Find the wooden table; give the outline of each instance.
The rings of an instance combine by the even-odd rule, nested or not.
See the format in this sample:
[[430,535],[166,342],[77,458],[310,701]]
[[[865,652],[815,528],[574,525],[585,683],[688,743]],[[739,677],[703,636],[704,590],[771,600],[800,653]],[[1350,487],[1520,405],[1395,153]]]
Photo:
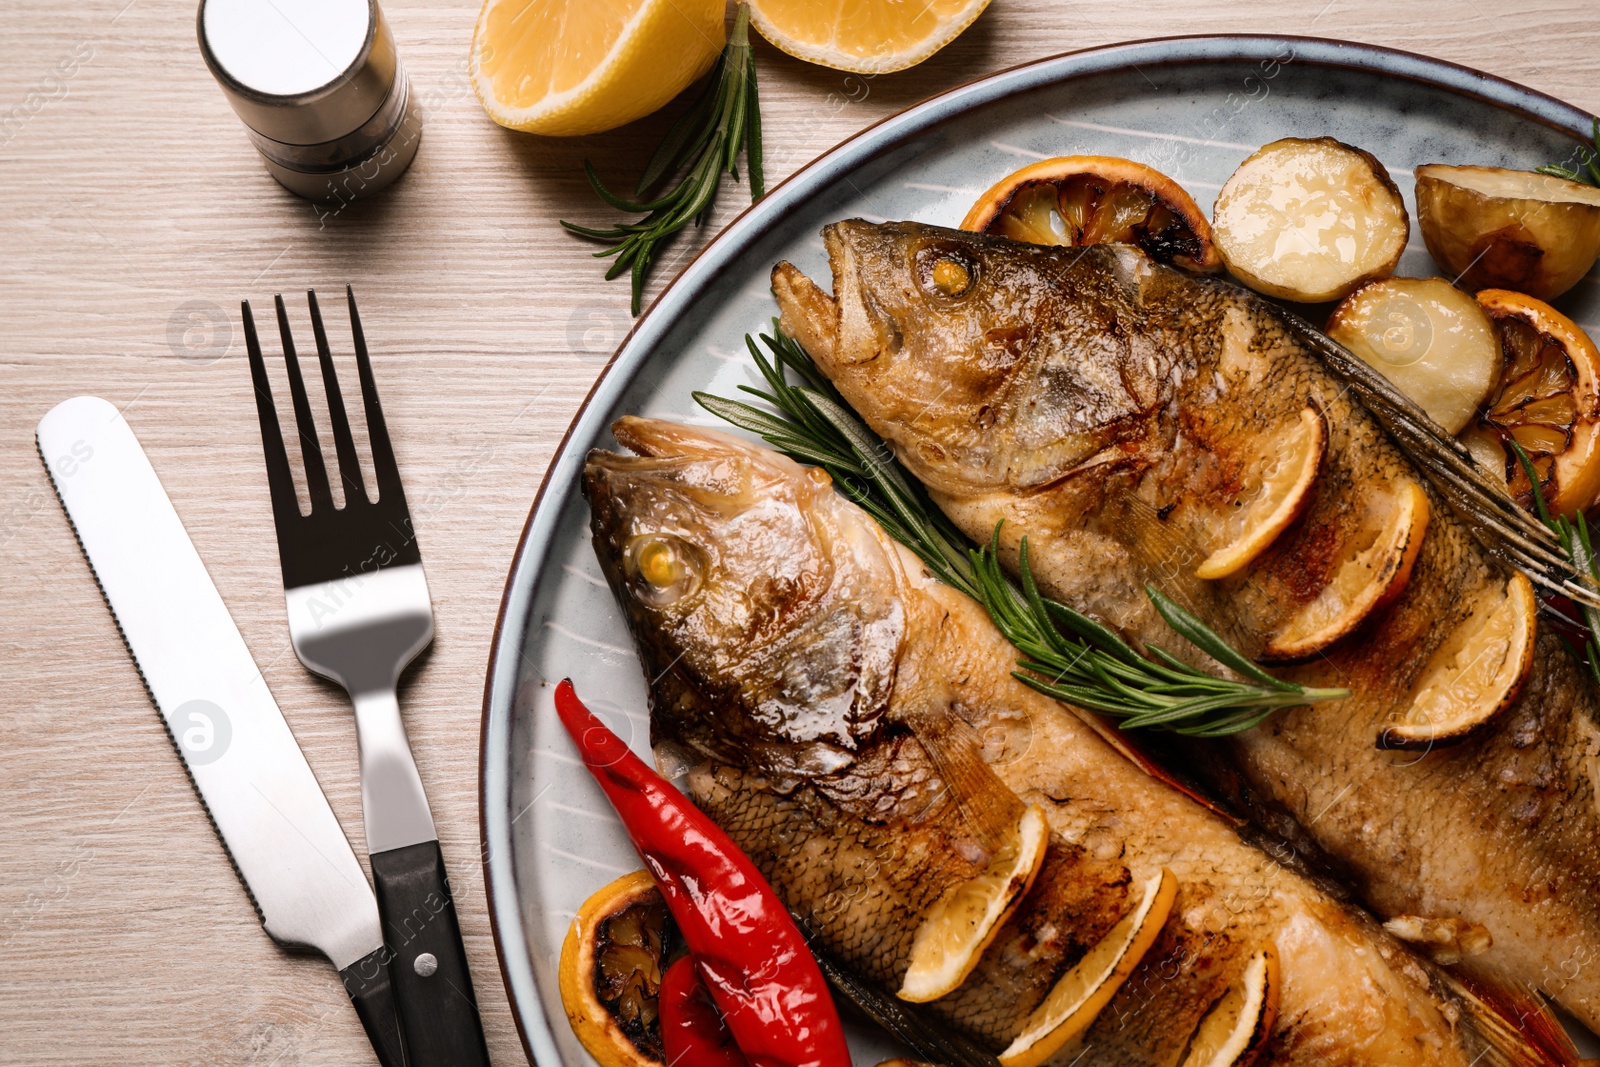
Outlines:
[[[257,1065],[369,1064],[373,1060],[335,974],[323,961],[280,952],[263,933],[148,701],[45,477],[32,441],[36,420],[61,398],[93,392],[125,409],[339,816],[359,846],[361,818],[353,727],[342,692],[308,677],[289,647],[256,421],[236,316],[237,300],[355,284],[425,557],[437,615],[437,641],[401,693],[415,752],[433,803],[495,1061],[512,1065],[524,1057],[502,987],[485,909],[478,831],[478,738],[484,667],[505,572],[538,482],[575,408],[629,323],[625,285],[603,283],[589,247],[564,235],[555,220],[599,217],[580,164],[591,157],[605,175],[633,175],[662,128],[659,118],[594,138],[557,142],[506,132],[486,119],[463,75],[477,4],[390,0],[385,10],[428,116],[413,170],[384,197],[326,215],[270,181],[196,52],[192,2],[10,0],[0,56],[0,595],[0,1064]],[[1396,46],[1472,65],[1600,111],[1600,23],[1591,0],[1527,0],[1513,16],[1484,0],[1296,0],[1266,8],[1243,0],[1196,0],[1180,5],[1120,0],[999,0],[960,40],[913,71],[866,81],[800,63],[759,44],[769,174],[775,181],[869,123],[946,88],[1005,66],[1080,47],[1165,34],[1247,31],[1313,34]],[[651,286],[654,293],[697,246],[698,234],[671,249]],[[727,190],[712,221],[719,228],[741,204]]]

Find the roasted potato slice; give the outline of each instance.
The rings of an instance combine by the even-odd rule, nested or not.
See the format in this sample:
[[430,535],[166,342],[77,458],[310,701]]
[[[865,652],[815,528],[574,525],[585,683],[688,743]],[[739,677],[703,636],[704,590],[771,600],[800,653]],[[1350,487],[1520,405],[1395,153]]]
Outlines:
[[1396,266],[1409,237],[1409,220],[1400,192],[1383,166],[1373,155],[1328,137],[1312,139],[1286,138],[1264,146],[1238,166],[1217,197],[1212,222],[1214,241],[1227,268],[1246,285],[1269,296],[1310,303],[1340,299],[1365,282],[1387,277]]
[[1467,289],[1503,288],[1550,300],[1566,292],[1591,269],[1600,253],[1600,189],[1546,174],[1492,167],[1430,164],[1415,169],[1418,221],[1428,250],[1438,265]]
[[1335,309],[1327,325],[1327,334],[1380,371],[1448,432],[1454,435],[1466,427],[1497,381],[1501,366],[1500,346],[1489,317],[1477,300],[1441,278],[1413,279],[1391,278],[1367,284],[1350,295]]

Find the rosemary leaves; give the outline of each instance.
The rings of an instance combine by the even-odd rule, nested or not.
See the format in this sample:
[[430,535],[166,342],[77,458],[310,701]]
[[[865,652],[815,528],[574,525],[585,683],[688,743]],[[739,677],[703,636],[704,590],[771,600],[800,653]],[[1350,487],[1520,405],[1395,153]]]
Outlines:
[[[608,281],[628,271],[632,279],[632,314],[640,313],[644,281],[662,243],[691,222],[701,226],[708,217],[724,170],[738,180],[737,164],[741,151],[745,153],[752,203],[764,195],[759,105],[754,57],[749,40],[749,8],[741,2],[726,46],[698,98],[669,130],[645,167],[630,200],[607,189],[590,162],[585,161],[585,174],[600,199],[620,211],[645,215],[643,219],[606,228],[587,227],[563,220],[561,224],[574,233],[610,244],[594,255],[598,258],[616,257],[605,276]],[[658,198],[642,199],[672,174],[679,174],[676,184]]]
[[[1015,677],[1043,693],[1115,718],[1122,728],[1156,728],[1187,735],[1220,736],[1249,729],[1280,708],[1348,697],[1347,689],[1304,687],[1275,678],[1247,659],[1190,613],[1151,586],[1145,590],[1156,609],[1175,631],[1236,677],[1216,677],[1153,645],[1143,655],[1103,624],[1039,593],[1028,563],[1026,541],[1021,548],[1020,585],[1004,574],[998,559],[999,527],[988,546],[974,546],[936,507],[881,440],[856,417],[797,343],[774,324],[773,334],[760,336],[771,358],[747,335],[746,342],[767,388],[740,387],[775,408],[774,412],[742,402],[697,392],[694,397],[706,410],[760,437],[791,458],[825,468],[844,495],[867,511],[892,538],[909,548],[938,578],[983,603],[995,623],[1021,655]],[[801,385],[789,381],[789,370],[799,376]]]

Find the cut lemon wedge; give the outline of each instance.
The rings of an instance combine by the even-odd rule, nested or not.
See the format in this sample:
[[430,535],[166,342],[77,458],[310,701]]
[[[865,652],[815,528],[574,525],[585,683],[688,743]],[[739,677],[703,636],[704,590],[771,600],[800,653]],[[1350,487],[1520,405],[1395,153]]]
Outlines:
[[1344,557],[1333,565],[1327,580],[1315,597],[1304,604],[1266,645],[1261,658],[1271,660],[1290,660],[1312,655],[1350,633],[1373,612],[1395,600],[1404,589],[1421,546],[1429,518],[1428,498],[1416,483],[1407,479],[1398,482],[1391,492],[1380,494],[1368,509],[1376,534],[1363,548],[1363,538],[1353,538]]
[[853,0],[848,3],[818,3],[813,0],[750,0],[751,22],[764,37],[781,50],[807,62],[858,73],[877,74],[903,70],[932,56],[967,28],[988,5],[989,0]]
[[961,229],[997,234],[1033,244],[1068,246],[1113,243],[1136,244],[1153,258],[1193,270],[1212,271],[1221,266],[1209,223],[1190,195],[1170,177],[1146,165],[1118,157],[1072,156],[1044,160],[1012,172],[981,195],[961,223]]
[[584,135],[614,128],[656,111],[710,69],[726,42],[723,0],[619,0],[601,5],[565,0],[486,0],[476,22],[468,66],[474,89],[491,119],[508,128],[550,136]]
[[[1600,494],[1600,350],[1575,322],[1544,302],[1525,295],[1504,290],[1486,290],[1476,295],[1494,326],[1503,358],[1503,371],[1478,420],[1478,429],[1506,441],[1515,441],[1530,455],[1549,510],[1571,517],[1591,506]],[[1509,448],[1502,446],[1507,458],[1505,470],[1511,490],[1524,507],[1533,507],[1531,488],[1524,470]]]
[[918,1003],[934,1000],[956,989],[977,965],[983,951],[1032,884],[1042,865],[1048,842],[1048,825],[1040,807],[1029,804],[1011,836],[981,875],[954,887],[940,898],[919,928],[913,943],[911,962],[897,995],[902,999]]
[[1231,514],[1223,521],[1226,541],[1200,564],[1195,573],[1198,578],[1209,580],[1220,579],[1240,571],[1264,551],[1296,517],[1308,500],[1325,450],[1326,437],[1322,419],[1314,407],[1303,408],[1299,422],[1275,448],[1275,454],[1263,471],[1246,475],[1246,483]]
[[1425,747],[1459,739],[1491,720],[1515,700],[1532,665],[1537,625],[1537,603],[1531,582],[1521,572],[1514,572],[1504,588],[1485,596],[1434,653],[1412,694],[1408,711],[1400,721],[1389,726],[1378,738],[1379,748]]
[[1247,1067],[1258,1059],[1271,1036],[1276,1019],[1281,981],[1276,950],[1270,946],[1254,953],[1248,961],[1238,983],[1213,1005],[1202,1019],[1192,1039],[1182,1067]]
[[1041,1004],[1030,1015],[1017,1036],[998,1057],[1001,1067],[1036,1067],[1059,1051],[1067,1042],[1086,1031],[1155,942],[1171,910],[1177,891],[1177,880],[1168,868],[1146,881],[1137,904],[1080,961],[1057,982]]

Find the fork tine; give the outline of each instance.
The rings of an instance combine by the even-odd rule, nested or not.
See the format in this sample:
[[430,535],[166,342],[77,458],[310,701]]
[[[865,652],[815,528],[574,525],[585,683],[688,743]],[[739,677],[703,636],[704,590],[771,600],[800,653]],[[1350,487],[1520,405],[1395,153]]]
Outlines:
[[374,471],[380,500],[405,508],[404,496],[397,465],[383,415],[352,287],[347,285],[347,300],[363,399],[374,464]]
[[242,301],[241,308],[247,349],[257,408],[270,493],[276,523],[279,527],[300,517],[289,460],[287,455],[249,301]]
[[312,513],[333,508],[333,502],[322,455],[308,399],[293,343],[283,298],[280,294],[275,296],[276,309],[303,461],[305,468]]
[[315,292],[308,289],[308,299],[312,324],[328,406],[340,473],[344,488],[345,506],[349,507],[355,501],[366,501],[365,488],[354,441]]

